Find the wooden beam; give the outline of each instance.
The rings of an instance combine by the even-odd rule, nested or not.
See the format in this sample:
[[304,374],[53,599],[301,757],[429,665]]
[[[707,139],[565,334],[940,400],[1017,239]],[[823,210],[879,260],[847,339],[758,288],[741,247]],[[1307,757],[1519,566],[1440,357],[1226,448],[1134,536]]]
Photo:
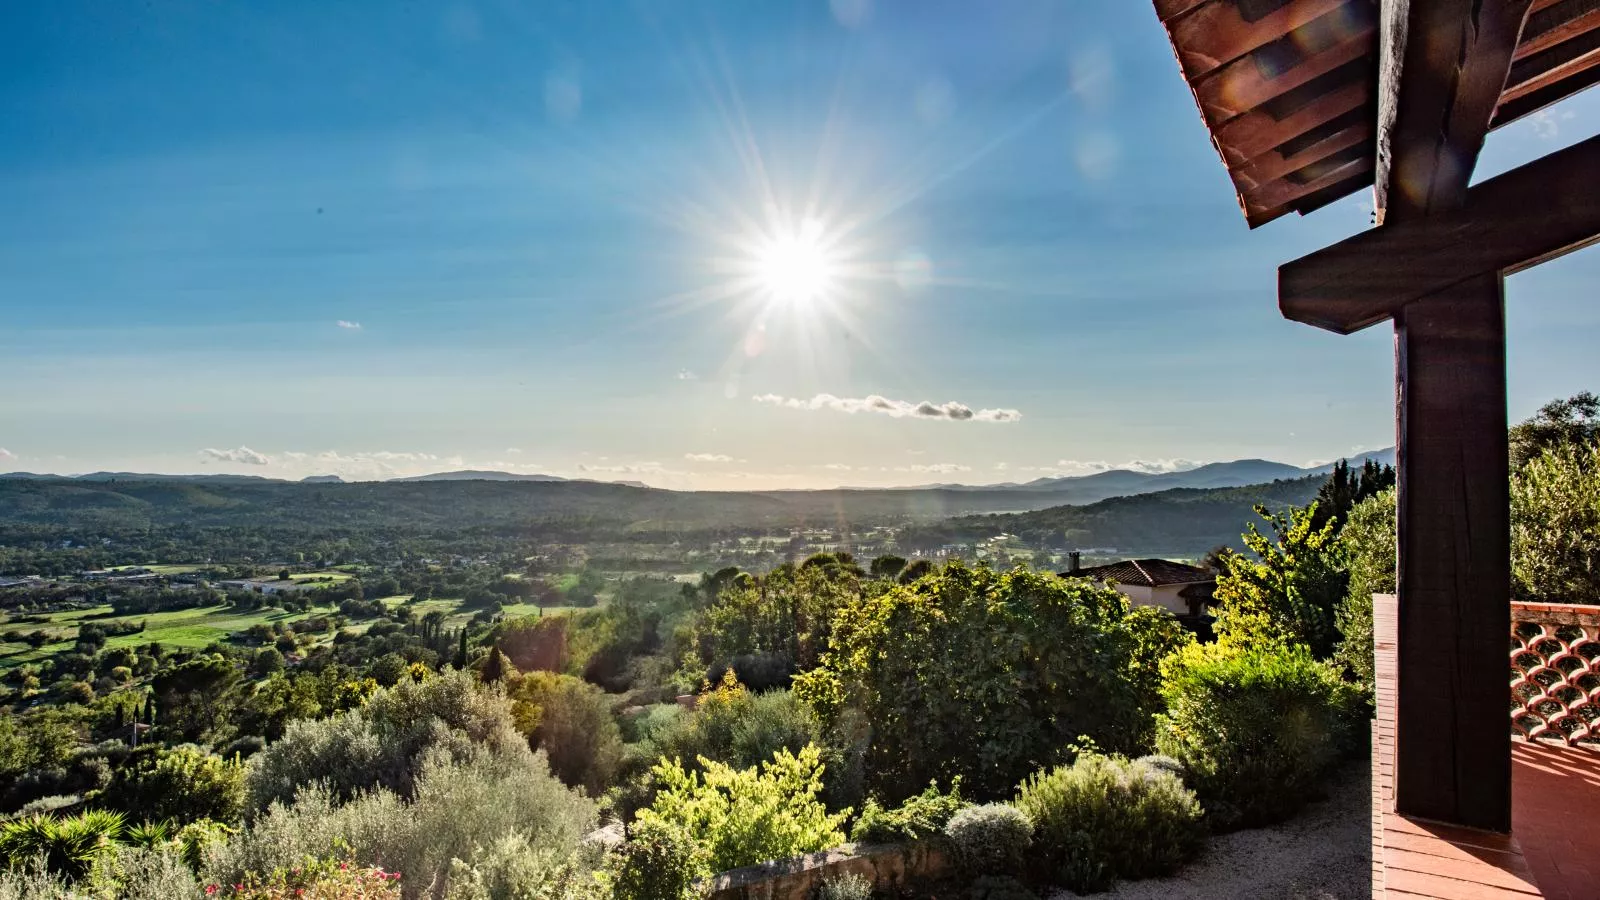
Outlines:
[[1386,224],[1279,267],[1279,306],[1286,318],[1347,334],[1395,316],[1406,304],[1482,273],[1508,274],[1600,240],[1600,140],[1599,135],[1472,187],[1461,210],[1424,219]]
[[1514,56],[1515,60],[1520,61],[1582,34],[1600,27],[1600,0],[1560,0],[1560,2],[1543,9],[1536,8],[1530,12]]
[[1582,34],[1513,65],[1500,102],[1510,102],[1554,84],[1600,63],[1600,31],[1590,31]]
[[1574,95],[1600,82],[1600,66],[1592,66],[1570,74],[1564,79],[1510,101],[1502,102],[1496,113],[1491,127],[1498,128],[1541,110],[1549,105]]
[[1248,193],[1268,184],[1323,160],[1331,155],[1369,141],[1372,134],[1371,122],[1362,122],[1315,143],[1287,157],[1277,153],[1270,153],[1235,171],[1233,175],[1236,185],[1242,193]]
[[1217,127],[1213,132],[1218,149],[1230,168],[1238,167],[1311,130],[1367,105],[1372,98],[1368,88],[1364,83],[1351,83],[1319,98],[1281,119],[1275,119],[1265,111],[1255,110],[1235,118]]
[[1398,417],[1398,681],[1394,772],[1395,806],[1398,813],[1496,832],[1509,832],[1511,780],[1506,643],[1510,622],[1510,542],[1504,314],[1501,276],[1488,273],[1470,278],[1408,305],[1396,321]]
[[1251,206],[1264,210],[1292,204],[1296,200],[1310,195],[1361,174],[1372,171],[1372,159],[1365,155],[1348,162],[1305,183],[1297,183],[1286,178],[1269,183],[1257,190],[1245,194],[1245,200]]
[[1159,19],[1164,23],[1193,9],[1209,4],[1223,3],[1223,0],[1154,0],[1154,5]]
[[1286,5],[1252,22],[1246,21],[1236,3],[1221,2],[1204,5],[1170,26],[1170,34],[1186,76],[1191,81],[1243,56],[1326,14],[1340,9],[1353,0],[1290,0]]
[[1278,73],[1258,62],[1259,51],[1222,67],[1194,85],[1194,93],[1208,123],[1212,127],[1253,109],[1339,67],[1370,54],[1373,48],[1374,33],[1370,21],[1364,29],[1351,30],[1342,40]]
[[1463,200],[1502,90],[1531,0],[1382,0],[1380,13],[1378,121],[1375,205],[1380,225],[1392,216],[1408,219],[1458,207]]

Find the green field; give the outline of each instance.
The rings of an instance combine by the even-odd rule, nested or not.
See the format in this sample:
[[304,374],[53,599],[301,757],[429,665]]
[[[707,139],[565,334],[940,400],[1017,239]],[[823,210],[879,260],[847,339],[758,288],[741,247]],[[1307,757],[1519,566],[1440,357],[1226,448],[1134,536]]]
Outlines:
[[[120,617],[110,616],[111,607],[103,606],[52,614],[48,625],[23,623],[12,626],[25,632],[42,628],[59,639],[36,649],[20,643],[0,642],[0,670],[42,659],[52,654],[71,649],[75,641],[77,627],[88,620],[103,623],[144,622],[144,632],[109,637],[107,648],[135,647],[153,642],[176,648],[200,648],[246,630],[256,624],[294,621],[316,615],[316,612],[292,613],[276,608],[240,612],[228,604],[209,607],[138,614]],[[0,628],[9,627],[0,621]]]
[[[18,629],[24,633],[42,629],[54,639],[38,649],[23,643],[0,641],[0,671],[39,660],[74,647],[79,626],[88,621],[101,623],[144,622],[144,632],[113,636],[107,639],[107,648],[135,647],[155,642],[174,648],[202,648],[257,625],[296,621],[332,611],[326,607],[296,614],[273,607],[243,612],[227,604],[215,606],[112,617],[112,606],[106,605],[48,614],[46,623],[12,623],[0,618],[0,630]],[[471,619],[475,611],[461,609],[459,599],[432,599],[412,605],[419,617],[435,611],[445,612],[448,627],[461,627]],[[505,605],[503,612],[508,619],[540,614],[536,604]],[[409,594],[381,598],[386,607],[395,608],[410,600]],[[551,606],[543,609],[545,616],[574,612],[577,607]],[[356,622],[347,627],[362,632],[371,622]]]

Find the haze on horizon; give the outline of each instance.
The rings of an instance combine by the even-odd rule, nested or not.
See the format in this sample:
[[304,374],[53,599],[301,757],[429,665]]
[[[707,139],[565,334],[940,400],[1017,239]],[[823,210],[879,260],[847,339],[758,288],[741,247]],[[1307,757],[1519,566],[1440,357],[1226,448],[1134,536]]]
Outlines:
[[[1282,320],[1275,308],[1275,266],[1367,227],[1370,199],[1362,194],[1312,216],[1248,232],[1147,2],[836,0],[426,4],[281,2],[268,5],[62,1],[0,12],[0,210],[0,471],[119,471],[381,478],[469,468],[717,489],[987,483],[1128,467],[1162,470],[1248,457],[1306,465],[1393,444],[1392,339],[1385,327],[1346,340]],[[1582,336],[1600,317],[1592,297],[1600,256],[1589,250],[1509,280],[1511,417],[1600,382],[1600,361]],[[1589,137],[1600,100],[1594,91],[1490,136],[1479,179]]]

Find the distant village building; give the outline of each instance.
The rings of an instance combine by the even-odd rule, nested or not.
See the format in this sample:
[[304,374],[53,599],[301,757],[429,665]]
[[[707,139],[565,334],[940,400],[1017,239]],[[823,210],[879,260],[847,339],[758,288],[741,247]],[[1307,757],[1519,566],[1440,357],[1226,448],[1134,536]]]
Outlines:
[[1069,557],[1069,571],[1061,573],[1064,577],[1087,578],[1105,583],[1126,596],[1136,605],[1157,606],[1167,610],[1177,616],[1195,618],[1205,614],[1215,589],[1216,575],[1208,569],[1167,560],[1150,558],[1124,561],[1100,566],[1081,567],[1079,553],[1071,553]]

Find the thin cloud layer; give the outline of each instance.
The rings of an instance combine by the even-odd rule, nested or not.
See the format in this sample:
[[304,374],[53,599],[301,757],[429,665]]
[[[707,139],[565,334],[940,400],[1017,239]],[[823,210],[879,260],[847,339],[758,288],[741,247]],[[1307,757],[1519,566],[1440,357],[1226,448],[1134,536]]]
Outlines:
[[706,463],[729,463],[734,461],[734,458],[728,455],[711,453],[686,453],[684,458],[688,461]]
[[0,447],[0,460],[4,460],[8,461],[17,459],[17,455],[3,447]]
[[235,463],[261,466],[268,465],[270,461],[269,457],[245,446],[232,449],[205,448],[200,451],[200,455],[204,461]]
[[757,402],[789,409],[814,411],[827,410],[852,414],[861,413],[875,413],[897,418],[905,418],[1002,423],[1017,422],[1023,417],[1019,410],[1002,408],[975,410],[957,401],[950,401],[940,404],[924,401],[917,403],[872,395],[862,398],[843,398],[822,392],[809,399],[787,398],[774,394],[755,395],[752,399]]
[[360,330],[362,326],[359,322],[344,320],[337,320],[337,327],[348,330]]

